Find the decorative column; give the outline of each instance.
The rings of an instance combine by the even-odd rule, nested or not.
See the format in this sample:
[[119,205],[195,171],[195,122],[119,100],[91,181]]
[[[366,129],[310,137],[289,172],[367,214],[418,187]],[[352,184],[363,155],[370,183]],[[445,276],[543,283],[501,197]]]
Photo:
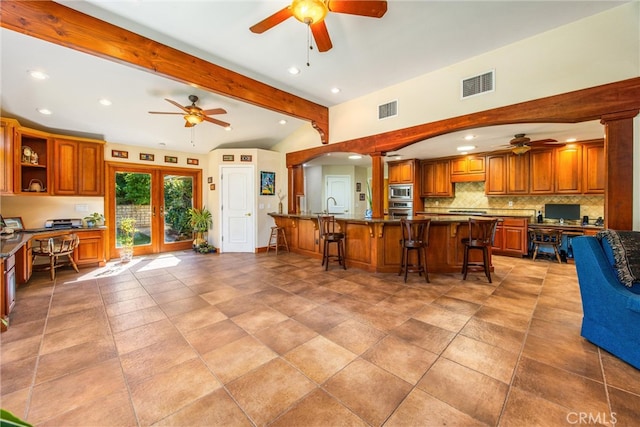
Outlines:
[[373,218],[383,218],[384,214],[384,168],[383,153],[371,153],[372,167],[372,202]]
[[633,224],[633,161],[634,157],[633,148],[633,118],[638,115],[638,109],[624,112],[605,115],[600,118],[605,130],[605,167],[606,171],[604,212],[605,218],[605,227],[620,230],[632,230]]

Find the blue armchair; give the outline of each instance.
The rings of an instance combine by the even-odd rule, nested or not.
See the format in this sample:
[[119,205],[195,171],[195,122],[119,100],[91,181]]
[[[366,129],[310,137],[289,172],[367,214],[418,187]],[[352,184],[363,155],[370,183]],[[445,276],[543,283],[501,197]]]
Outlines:
[[592,236],[581,236],[573,239],[572,242],[583,307],[583,319],[581,335],[589,341],[613,354],[636,368],[640,369],[640,284],[627,287],[621,283],[614,267],[615,262],[606,241]]

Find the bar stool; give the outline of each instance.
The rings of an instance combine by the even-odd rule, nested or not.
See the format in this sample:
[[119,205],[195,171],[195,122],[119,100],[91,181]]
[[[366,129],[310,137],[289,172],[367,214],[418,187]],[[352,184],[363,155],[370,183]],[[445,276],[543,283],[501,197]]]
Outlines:
[[[323,239],[323,248],[322,265],[325,266],[325,271],[328,270],[329,260],[334,257],[340,266],[341,265],[346,271],[345,254],[345,248],[344,244],[345,240],[345,234],[340,231],[334,216],[330,215],[318,215],[319,236]],[[337,255],[330,255],[330,244],[335,243],[337,247]]]
[[[401,245],[402,249],[402,254],[400,268],[398,275],[401,275],[404,271],[404,281],[406,284],[408,272],[417,272],[420,276],[424,272],[426,282],[430,282],[428,275],[427,252],[431,219],[411,219],[401,218],[400,222],[402,233]],[[410,254],[412,251],[416,253],[417,260],[415,264],[409,263]]]
[[558,248],[562,243],[562,230],[558,229],[532,229],[529,230],[531,242],[534,246],[533,261],[535,261],[540,247],[552,247],[556,258],[559,263],[561,263],[561,259]]
[[[486,218],[481,219],[477,218],[469,218],[468,223],[469,231],[468,238],[463,238],[461,242],[464,246],[464,254],[462,272],[463,276],[463,280],[466,280],[467,274],[470,268],[475,271],[483,271],[488,279],[489,283],[492,282],[489,263],[489,249],[493,244],[498,221],[497,218]],[[472,250],[478,250],[482,252],[483,262],[469,262],[469,252]]]
[[[55,280],[55,270],[60,267],[70,265],[76,272],[80,272],[73,258],[73,253],[79,242],[79,237],[75,234],[52,237],[47,239],[35,240],[32,250],[32,263],[38,256],[49,257],[49,264],[33,265],[34,271],[42,271],[49,270],[51,280]],[[65,257],[68,259],[64,262],[60,262],[59,257]]]
[[271,233],[268,244],[267,249],[267,254],[269,251],[269,249],[275,249],[276,255],[278,254],[279,247],[284,246],[289,253],[289,249],[286,237],[285,230],[283,227],[275,226],[271,226]]

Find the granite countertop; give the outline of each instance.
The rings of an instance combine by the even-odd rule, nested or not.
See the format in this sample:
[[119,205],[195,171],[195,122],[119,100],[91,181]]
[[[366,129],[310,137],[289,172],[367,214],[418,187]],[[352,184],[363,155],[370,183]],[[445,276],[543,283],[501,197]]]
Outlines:
[[32,232],[17,232],[10,234],[4,234],[0,236],[0,257],[5,258],[14,254],[25,244],[30,240],[37,237],[54,233],[80,232],[107,229],[103,226],[88,228],[87,227],[68,229],[52,229],[44,231]]
[[[333,214],[338,222],[342,221],[346,222],[369,223],[400,223],[400,218],[396,218],[386,215],[382,218],[365,218],[361,216],[342,214]],[[417,213],[418,215],[411,217],[407,217],[408,219],[415,218],[429,218],[434,222],[452,223],[461,222],[466,222],[468,218],[473,217],[478,215],[464,215],[430,214]],[[297,214],[281,214],[273,212],[268,215],[275,217],[305,219],[312,220],[317,219],[318,214],[305,213]],[[482,217],[486,217],[489,215],[485,215]]]

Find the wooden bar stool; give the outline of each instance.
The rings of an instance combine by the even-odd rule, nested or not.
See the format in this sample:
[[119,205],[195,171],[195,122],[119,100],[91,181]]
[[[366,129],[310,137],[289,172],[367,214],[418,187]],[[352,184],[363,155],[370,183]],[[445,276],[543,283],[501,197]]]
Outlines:
[[[464,246],[464,254],[462,272],[463,276],[463,280],[466,280],[467,274],[470,268],[475,271],[483,271],[491,284],[492,281],[490,272],[489,257],[489,250],[493,244],[498,221],[498,218],[469,218],[468,224],[469,228],[469,233],[467,238],[463,238],[461,242]],[[472,250],[478,250],[482,252],[483,262],[469,262],[469,252]]]
[[279,247],[284,246],[289,253],[288,243],[286,237],[285,230],[283,227],[275,226],[271,226],[271,233],[268,244],[267,249],[267,254],[269,251],[269,249],[275,249],[276,255],[278,254]]
[[[406,284],[408,272],[416,272],[420,275],[424,273],[426,282],[430,282],[428,275],[427,252],[429,237],[429,232],[431,219],[409,219],[401,218],[402,240],[401,238],[402,255],[400,269],[398,275],[401,275],[404,271],[404,281]],[[415,252],[417,260],[415,264],[411,263],[409,259],[411,252]]]
[[[318,215],[318,223],[320,236],[323,240],[323,248],[322,265],[325,266],[325,270],[328,270],[329,261],[333,257],[346,271],[345,252],[345,248],[344,244],[345,240],[345,234],[340,231],[334,216],[330,215]],[[330,244],[335,243],[337,247],[337,255],[330,255]]]

